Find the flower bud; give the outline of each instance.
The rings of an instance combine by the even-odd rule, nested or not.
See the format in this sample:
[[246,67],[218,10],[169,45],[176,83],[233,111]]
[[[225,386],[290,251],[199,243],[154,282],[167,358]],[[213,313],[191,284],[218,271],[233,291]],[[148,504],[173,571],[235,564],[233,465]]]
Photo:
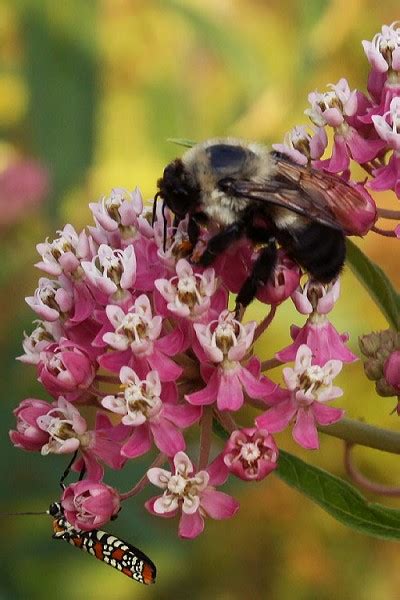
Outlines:
[[365,373],[368,378],[376,382],[376,391],[380,396],[387,397],[400,394],[400,333],[389,329],[381,332],[374,332],[360,337],[359,340],[360,349],[367,358],[364,364]]
[[15,446],[30,451],[40,451],[43,445],[47,443],[49,439],[49,434],[39,427],[38,422],[39,417],[48,413],[52,406],[47,402],[40,400],[28,398],[22,401],[14,411],[17,421],[16,430],[11,430],[9,433],[11,441]]
[[108,522],[111,518],[117,514],[120,508],[120,497],[114,488],[102,483],[98,483],[88,480],[84,480],[70,485],[64,490],[61,501],[67,521],[78,529],[89,531],[99,527]]

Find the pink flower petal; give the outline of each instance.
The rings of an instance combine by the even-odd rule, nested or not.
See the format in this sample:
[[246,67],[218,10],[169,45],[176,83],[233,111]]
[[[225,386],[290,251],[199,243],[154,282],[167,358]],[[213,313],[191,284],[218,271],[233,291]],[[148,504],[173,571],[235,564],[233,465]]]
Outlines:
[[258,428],[266,430],[271,433],[280,432],[286,428],[296,413],[297,409],[292,400],[293,399],[288,399],[277,404],[255,419]]
[[239,509],[239,503],[228,494],[208,488],[209,489],[204,490],[201,496],[201,506],[207,513],[210,517],[218,520],[232,517]]
[[328,425],[336,422],[340,420],[343,416],[345,412],[344,410],[322,404],[319,402],[314,402],[312,406],[312,411],[314,415],[316,421],[321,425]]
[[185,428],[188,427],[194,423],[199,420],[202,412],[200,407],[196,406],[167,404],[164,403],[162,412],[162,416],[169,420],[177,426],[181,428]]
[[161,452],[165,453],[168,456],[173,456],[178,452],[185,449],[186,446],[184,438],[182,434],[176,426],[175,426],[166,419],[160,418],[158,422],[152,421],[150,423],[150,427],[153,434],[155,443]]
[[314,416],[312,410],[300,408],[298,411],[296,422],[292,434],[295,441],[304,448],[311,449],[319,449],[319,444],[318,433],[316,428]]
[[216,401],[218,392],[219,384],[219,380],[218,371],[215,369],[212,375],[205,388],[191,394],[184,395],[186,399],[190,404],[197,405],[209,405]]
[[227,410],[236,411],[240,409],[244,401],[244,397],[242,387],[237,373],[228,374],[222,373],[220,377],[217,399],[217,403],[219,410]]
[[152,443],[149,427],[147,423],[137,427],[136,427],[132,435],[126,443],[122,446],[121,453],[124,457],[133,458],[143,455],[150,450]]
[[156,370],[158,373],[161,381],[174,381],[179,378],[183,371],[183,369],[172,360],[165,355],[161,352],[156,349],[154,349],[153,353],[148,357],[148,361],[152,369]]
[[221,485],[225,483],[227,479],[229,474],[229,470],[226,465],[224,461],[224,454],[220,453],[208,466],[206,469],[210,477],[209,484],[214,486]]
[[192,514],[182,513],[179,524],[179,528],[178,532],[180,537],[184,539],[192,539],[196,537],[201,534],[204,529],[204,520],[198,509],[196,512]]
[[155,496],[146,501],[144,505],[147,510],[152,514],[155,516],[165,518],[171,518],[176,516],[178,512],[178,509],[168,512],[160,513],[155,511],[154,509],[154,505],[156,501],[161,497],[159,496]]

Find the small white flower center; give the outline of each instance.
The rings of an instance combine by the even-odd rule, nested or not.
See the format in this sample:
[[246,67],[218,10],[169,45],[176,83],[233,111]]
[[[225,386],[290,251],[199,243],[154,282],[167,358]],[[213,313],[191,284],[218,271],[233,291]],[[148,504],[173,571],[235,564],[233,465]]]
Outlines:
[[141,316],[136,313],[127,313],[121,323],[118,327],[116,331],[117,333],[125,335],[131,342],[139,342],[142,338],[148,339],[148,325],[142,316]]
[[160,412],[162,405],[161,399],[157,396],[153,394],[146,384],[146,382],[142,382],[138,385],[132,383],[127,386],[124,393],[127,411],[130,416],[134,417],[138,412],[142,414],[146,417],[153,416],[159,412]]
[[261,453],[258,444],[249,442],[242,445],[240,452],[240,457],[250,464],[256,461],[261,457]]

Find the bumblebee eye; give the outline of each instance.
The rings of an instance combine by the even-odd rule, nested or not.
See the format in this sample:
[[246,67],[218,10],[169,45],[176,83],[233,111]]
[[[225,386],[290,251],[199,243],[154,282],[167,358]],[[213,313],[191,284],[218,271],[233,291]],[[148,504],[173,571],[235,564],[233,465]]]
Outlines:
[[248,150],[239,146],[224,144],[216,144],[207,148],[206,152],[209,158],[210,166],[213,170],[218,172],[221,176],[225,175],[229,175],[241,170],[248,156]]

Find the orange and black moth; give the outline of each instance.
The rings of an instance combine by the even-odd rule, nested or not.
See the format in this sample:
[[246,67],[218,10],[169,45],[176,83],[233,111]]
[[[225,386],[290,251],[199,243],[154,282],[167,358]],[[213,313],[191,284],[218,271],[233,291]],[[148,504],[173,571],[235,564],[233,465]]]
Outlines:
[[147,584],[155,583],[156,573],[156,568],[153,562],[140,550],[128,543],[104,531],[96,529],[89,531],[85,531],[76,529],[66,520],[63,509],[60,504],[55,502],[50,505],[48,514],[53,517],[53,538],[64,540],[77,547],[116,569],[122,573],[140,583]]

